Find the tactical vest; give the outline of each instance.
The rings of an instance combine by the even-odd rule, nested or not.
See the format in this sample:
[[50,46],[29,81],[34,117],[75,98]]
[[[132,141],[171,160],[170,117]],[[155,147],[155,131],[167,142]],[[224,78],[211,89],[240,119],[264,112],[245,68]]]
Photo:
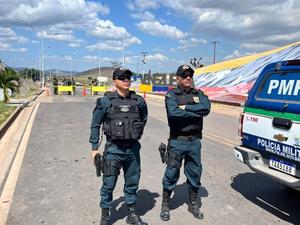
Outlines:
[[105,95],[110,99],[111,105],[110,111],[107,116],[103,126],[104,133],[109,141],[132,141],[140,139],[142,135],[144,127],[144,123],[141,119],[137,101],[138,97],[134,92],[130,92],[130,98],[121,98],[114,92],[106,92]]
[[[188,135],[196,136],[200,138],[202,138],[203,118],[204,117],[201,117],[197,118],[193,117],[191,118],[184,118],[180,119],[168,118],[169,122],[170,130],[170,136],[176,138],[174,137],[181,136],[190,136]],[[170,90],[175,94],[178,105],[184,105],[194,103],[196,102],[195,99],[199,99],[199,92],[193,88],[190,93],[185,92],[180,90],[179,88],[174,88],[176,89]]]

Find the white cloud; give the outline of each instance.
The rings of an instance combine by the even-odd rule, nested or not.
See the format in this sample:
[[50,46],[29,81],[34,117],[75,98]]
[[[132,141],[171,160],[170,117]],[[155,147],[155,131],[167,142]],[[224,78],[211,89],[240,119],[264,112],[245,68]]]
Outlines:
[[148,55],[146,58],[146,60],[152,61],[163,62],[168,60],[170,59],[166,56],[159,53],[152,55]]
[[17,0],[11,0],[4,3],[6,4],[1,4],[0,11],[0,23],[2,24],[24,26],[32,27],[33,26],[44,26],[68,22],[74,22],[82,20],[97,13],[107,15],[110,11],[108,7],[99,3],[89,1],[79,0],[26,0],[21,3]]
[[68,42],[72,42],[79,41],[75,39],[73,35],[71,35],[70,31],[69,33],[63,32],[65,33],[50,33],[46,31],[40,31],[42,32],[38,32],[36,36],[39,38],[43,38],[55,40],[60,41]]
[[78,48],[82,45],[79,43],[71,43],[67,45],[70,47],[74,48]]
[[236,58],[241,57],[241,53],[237,50],[236,50],[230,55],[228,55],[224,57],[224,60],[228,60]]
[[260,42],[266,44],[281,45],[290,42],[298,41],[300,37],[299,34],[300,6],[299,1],[291,0],[281,0],[283,1],[272,0],[258,1],[260,0],[244,1],[234,1],[222,0],[218,1],[198,0],[165,0],[161,3],[166,7],[172,9],[174,14],[184,16],[191,21],[194,32],[203,34],[207,38],[217,38],[222,37],[228,40],[235,41],[241,41]]
[[88,31],[86,32],[94,36],[105,38],[118,39],[122,38],[126,38],[130,37],[130,35],[124,27],[115,26],[114,23],[108,20],[103,20],[97,19],[96,24],[95,26],[89,27]]
[[94,62],[98,60],[98,57],[96,56],[87,55],[83,57],[83,60],[88,61],[94,61]]
[[0,51],[15,52],[25,52],[28,50],[25,48],[12,48],[10,44],[4,43],[0,43]]
[[183,50],[191,48],[196,47],[201,44],[206,44],[208,43],[207,40],[195,38],[194,37],[190,37],[190,38],[182,40],[179,40],[180,47],[179,45],[178,49],[181,50]]
[[124,44],[123,42],[122,44],[122,40],[108,40],[102,41],[92,45],[88,45],[87,48],[87,49],[92,51],[97,50],[107,50],[118,51],[122,51],[123,49],[123,44],[125,48],[131,45],[137,44],[141,44],[142,43],[139,39],[135,37],[130,37],[132,38],[124,39]]
[[273,49],[277,47],[276,46],[268,44],[258,43],[241,43],[240,46],[241,49],[247,50],[251,51],[260,52]]
[[167,38],[180,39],[185,38],[188,34],[178,29],[174,26],[166,25],[164,25],[157,21],[143,21],[139,23],[138,22],[137,26],[140,30],[146,33],[150,34],[154,36],[166,37]]
[[28,42],[28,40],[27,38],[22,36],[18,36],[11,28],[1,27],[0,25],[0,41],[3,42],[14,42],[23,43]]
[[147,9],[155,9],[159,7],[159,0],[150,0],[152,1],[146,0],[135,0],[135,1],[127,3],[127,5],[128,9],[133,10],[138,10],[143,11]]
[[0,41],[0,50],[5,50],[9,49],[11,45],[10,45],[6,43],[1,43]]
[[131,16],[132,18],[144,21],[154,21],[155,19],[155,15],[148,11],[146,11],[142,12],[132,13]]
[[98,18],[99,14],[106,15],[110,14],[110,9],[106,6],[98,2],[83,0],[25,0],[21,3],[17,0],[11,0],[2,5],[0,2],[0,24],[9,26],[10,27],[17,26],[25,28],[35,31],[39,31],[37,36],[60,41],[68,42],[70,47],[77,47],[85,41],[76,38],[74,32],[76,30],[81,30],[87,33],[86,34],[106,39],[129,39],[133,37],[124,27],[116,26],[111,20],[103,20]]

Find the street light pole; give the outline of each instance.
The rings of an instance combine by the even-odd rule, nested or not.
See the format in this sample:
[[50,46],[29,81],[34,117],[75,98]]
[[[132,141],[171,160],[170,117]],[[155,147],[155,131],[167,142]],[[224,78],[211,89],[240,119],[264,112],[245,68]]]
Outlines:
[[123,57],[123,63],[122,64],[124,68],[125,66],[125,59],[124,46],[124,38],[122,38],[122,43]]
[[100,82],[101,72],[101,56],[100,49],[99,47],[98,54],[98,86],[100,86]]
[[45,79],[44,74],[44,48],[43,35],[42,38],[42,46],[41,61],[41,66],[42,80],[42,88],[44,88]]

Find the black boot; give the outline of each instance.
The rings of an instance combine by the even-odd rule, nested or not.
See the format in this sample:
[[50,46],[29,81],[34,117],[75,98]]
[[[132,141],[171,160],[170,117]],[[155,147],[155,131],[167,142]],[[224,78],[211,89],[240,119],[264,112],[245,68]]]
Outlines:
[[130,204],[132,205],[127,205],[128,209],[128,215],[126,221],[127,224],[136,225],[148,225],[147,223],[143,222],[141,218],[135,214],[134,204]]
[[197,200],[198,194],[197,192],[189,191],[189,198],[188,211],[192,213],[195,218],[199,219],[203,219],[204,217],[203,213],[201,211],[200,213],[200,208],[198,203]]
[[171,191],[163,191],[163,194],[162,203],[160,216],[161,220],[166,221],[170,220],[170,212],[169,205],[171,193]]
[[100,225],[109,225],[109,209],[105,208],[102,208],[102,213],[101,218]]

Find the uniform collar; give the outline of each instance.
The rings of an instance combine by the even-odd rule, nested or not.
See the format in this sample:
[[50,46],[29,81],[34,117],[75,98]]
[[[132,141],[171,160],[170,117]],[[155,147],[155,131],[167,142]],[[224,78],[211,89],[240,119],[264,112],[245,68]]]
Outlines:
[[126,99],[124,98],[129,99],[131,96],[131,91],[129,91],[128,95],[124,96],[126,97],[120,95],[116,90],[114,93],[117,98]]
[[178,89],[183,93],[188,93],[189,94],[194,92],[194,88],[191,87],[189,90],[185,90],[185,89],[179,86],[178,85]]

